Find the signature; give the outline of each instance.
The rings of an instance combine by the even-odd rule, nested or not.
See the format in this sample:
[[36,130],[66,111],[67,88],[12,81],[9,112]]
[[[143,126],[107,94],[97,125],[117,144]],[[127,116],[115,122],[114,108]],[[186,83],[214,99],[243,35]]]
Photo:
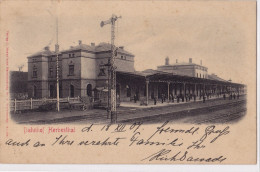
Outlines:
[[152,161],[169,161],[180,162],[184,161],[191,162],[206,162],[211,163],[216,162],[220,162],[220,163],[226,160],[226,158],[222,156],[214,157],[206,157],[208,158],[202,157],[193,157],[191,154],[190,156],[188,151],[183,152],[181,151],[180,151],[176,153],[172,152],[172,150],[168,149],[163,149],[141,160],[142,161],[143,161],[147,160],[151,162]]

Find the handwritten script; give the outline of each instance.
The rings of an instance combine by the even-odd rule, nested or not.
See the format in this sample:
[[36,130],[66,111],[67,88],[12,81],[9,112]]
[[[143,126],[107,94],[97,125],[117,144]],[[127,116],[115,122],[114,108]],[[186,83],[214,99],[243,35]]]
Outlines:
[[[50,146],[53,147],[63,147],[67,149],[75,146],[84,148],[88,146],[88,150],[91,146],[98,147],[102,147],[115,148],[121,146],[125,146],[125,148],[134,149],[142,148],[148,151],[143,151],[139,161],[144,162],[192,162],[215,163],[219,163],[223,162],[228,158],[221,154],[212,156],[213,155],[207,156],[203,151],[208,148],[208,150],[213,149],[215,144],[221,144],[222,137],[228,137],[230,130],[230,126],[220,126],[210,125],[202,127],[203,126],[191,126],[180,128],[176,128],[167,121],[166,122],[151,126],[146,130],[147,126],[141,122],[136,122],[132,124],[111,124],[103,125],[91,124],[78,128],[58,128],[58,129],[51,127],[33,128],[30,126],[24,127],[25,135],[23,140],[16,140],[16,138],[10,138],[5,141],[5,146],[20,147],[20,148],[25,147],[42,148]],[[40,136],[37,141],[31,138],[29,133],[34,131],[39,131],[39,133],[50,133],[50,131],[56,131],[50,134],[51,141],[40,140]],[[80,137],[74,137],[74,133],[78,133]]]

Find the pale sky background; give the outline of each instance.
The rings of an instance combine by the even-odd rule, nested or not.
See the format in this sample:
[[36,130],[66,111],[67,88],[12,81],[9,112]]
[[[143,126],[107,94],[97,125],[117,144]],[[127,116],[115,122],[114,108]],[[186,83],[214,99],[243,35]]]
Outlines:
[[52,51],[56,42],[56,30],[55,17],[58,12],[59,16],[59,40],[60,50],[68,49],[71,46],[77,45],[79,39],[85,44],[105,42],[110,42],[110,25],[100,28],[100,21],[109,19],[112,14],[121,15],[122,17],[117,24],[116,31],[116,46],[125,46],[125,49],[135,55],[135,66],[136,70],[142,70],[150,68],[155,69],[159,65],[163,65],[165,61],[165,57],[169,55],[170,63],[175,63],[176,59],[180,62],[188,62],[188,58],[192,58],[194,63],[199,64],[201,59],[204,66],[208,67],[209,74],[214,73],[224,79],[232,79],[233,82],[244,83],[250,77],[247,71],[257,64],[252,64],[256,58],[256,13],[254,3],[232,1],[228,2],[221,1],[217,2],[206,2],[200,1],[192,2],[188,1],[184,2],[178,1],[136,1],[132,2],[122,1],[118,1],[104,2],[106,1],[90,2],[82,1],[58,2],[54,1],[40,2],[25,1],[10,4],[8,9],[2,9],[2,15],[8,18],[5,28],[9,31],[9,51],[10,59],[9,64],[10,70],[18,70],[18,65],[25,64],[24,71],[27,71],[27,57],[49,45]]

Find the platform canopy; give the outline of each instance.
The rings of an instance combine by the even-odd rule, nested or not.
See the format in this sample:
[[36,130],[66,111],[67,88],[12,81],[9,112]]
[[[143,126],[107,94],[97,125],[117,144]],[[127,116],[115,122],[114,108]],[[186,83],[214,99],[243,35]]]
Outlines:
[[131,77],[142,80],[152,82],[162,82],[169,83],[167,82],[174,83],[178,83],[197,84],[208,84],[217,85],[236,86],[245,86],[242,84],[234,83],[227,81],[223,80],[219,80],[211,77],[210,79],[200,78],[192,77],[188,76],[178,75],[166,72],[155,70],[150,69],[142,72],[137,71],[135,72],[131,72],[117,71],[117,76],[127,77]]

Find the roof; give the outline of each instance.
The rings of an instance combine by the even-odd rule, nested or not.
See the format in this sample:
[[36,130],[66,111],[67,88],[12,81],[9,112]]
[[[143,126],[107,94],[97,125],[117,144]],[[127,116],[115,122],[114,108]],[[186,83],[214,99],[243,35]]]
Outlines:
[[[97,52],[110,51],[111,49],[111,44],[103,42],[101,43],[100,44],[96,46],[95,51]],[[127,55],[135,56],[133,54],[119,47],[118,46],[118,50],[116,50],[120,53],[129,54]]]
[[84,50],[88,51],[95,52],[95,46],[92,46],[84,44],[82,44],[75,46],[71,46],[69,49],[61,51],[61,52],[65,52],[77,50]]
[[[98,46],[93,45],[79,44],[81,45],[74,46],[69,49],[61,51],[64,52],[79,50],[83,50],[88,51],[95,53],[109,51],[111,51],[111,45],[112,44],[103,42],[97,45]],[[118,50],[119,53],[127,54],[131,56],[135,56],[133,54],[119,47]]]
[[131,76],[144,79],[144,80],[148,79],[151,82],[169,82],[180,83],[184,82],[191,83],[200,83],[219,84],[226,84],[241,85],[243,84],[231,83],[222,79],[218,77],[215,79],[209,79],[193,77],[188,76],[178,75],[166,72],[159,71],[151,69],[147,69],[147,70],[140,72],[138,71],[132,72],[116,71],[117,75],[130,76]]
[[[62,52],[67,52],[79,50],[83,50],[95,53],[102,52],[112,51],[111,50],[111,44],[109,43],[105,43],[103,42],[98,45],[97,46],[93,45],[80,44],[80,45],[70,47],[69,49],[61,51]],[[46,56],[55,55],[55,53],[54,51],[50,51],[48,47],[45,47],[44,50],[42,50],[33,54],[27,57],[43,56]],[[118,48],[117,52],[125,54],[132,56],[134,56],[133,54],[123,49],[122,47],[118,47]]]
[[45,50],[42,50],[33,54],[27,57],[30,57],[43,56],[45,56],[55,55],[55,52],[48,49],[49,50],[43,49]]
[[206,68],[208,67],[206,67],[198,64],[186,62],[180,62],[182,63],[177,63],[166,65],[159,66],[157,67],[170,66],[200,66]]
[[214,74],[210,74],[212,75],[208,75],[208,79],[220,81],[227,82],[227,81],[221,78]]
[[146,76],[146,74],[142,73],[144,72],[136,71],[132,72],[120,71],[116,71],[117,74],[125,75],[138,77],[145,78]]
[[175,73],[164,71],[157,70],[151,69],[147,69],[141,72],[146,75],[146,76],[156,74],[177,74]]

